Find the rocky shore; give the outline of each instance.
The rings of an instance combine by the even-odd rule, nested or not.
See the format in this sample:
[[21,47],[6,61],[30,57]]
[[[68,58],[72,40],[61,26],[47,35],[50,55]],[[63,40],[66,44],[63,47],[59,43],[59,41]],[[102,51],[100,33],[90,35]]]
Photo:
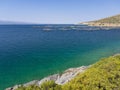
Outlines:
[[103,27],[116,28],[120,28],[120,24],[108,23],[96,22],[84,22],[86,23],[81,23],[81,24],[90,26]]
[[80,66],[82,67],[75,68],[71,68],[65,71],[63,72],[65,73],[59,74],[55,74],[44,78],[40,80],[34,80],[25,84],[17,85],[14,86],[6,89],[4,90],[15,90],[19,87],[22,86],[26,87],[30,85],[35,85],[39,86],[43,83],[47,81],[52,81],[50,80],[55,81],[56,84],[61,85],[62,85],[68,82],[75,77],[78,73],[82,73],[83,72],[91,66]]

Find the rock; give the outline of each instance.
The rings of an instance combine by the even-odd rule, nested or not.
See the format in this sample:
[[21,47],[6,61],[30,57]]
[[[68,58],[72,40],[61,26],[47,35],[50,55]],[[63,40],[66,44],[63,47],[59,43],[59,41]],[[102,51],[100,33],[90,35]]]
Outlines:
[[34,80],[34,81],[29,82],[25,84],[22,85],[25,87],[32,85],[37,85],[38,84],[38,80]]
[[66,83],[72,79],[79,73],[81,73],[87,69],[89,67],[83,66],[79,68],[71,68],[67,70],[60,76],[59,77],[55,82],[57,84],[62,85]]
[[58,79],[59,75],[60,74],[54,74],[56,75],[52,75],[43,79],[39,81],[38,80],[38,85],[41,85],[43,82],[48,81],[52,81],[50,80],[55,81]]
[[22,85],[14,85],[16,86],[5,89],[6,90],[15,90]]

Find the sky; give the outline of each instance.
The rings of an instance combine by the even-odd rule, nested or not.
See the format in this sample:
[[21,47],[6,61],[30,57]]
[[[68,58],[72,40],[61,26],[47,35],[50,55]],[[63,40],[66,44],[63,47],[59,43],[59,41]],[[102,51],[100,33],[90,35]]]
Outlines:
[[114,16],[112,15],[120,14],[120,0],[0,0],[0,20],[7,21],[15,21],[32,23],[47,24],[76,24],[76,23],[88,21],[95,20],[109,16]]

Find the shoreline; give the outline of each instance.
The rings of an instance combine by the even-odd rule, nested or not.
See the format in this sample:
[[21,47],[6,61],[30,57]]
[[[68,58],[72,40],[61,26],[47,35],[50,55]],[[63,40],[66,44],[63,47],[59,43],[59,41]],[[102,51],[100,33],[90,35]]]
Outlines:
[[74,68],[70,68],[66,70],[61,74],[57,74],[51,75],[40,80],[34,80],[24,84],[17,85],[17,84],[11,87],[4,89],[7,90],[15,90],[19,88],[21,86],[28,87],[26,86],[34,85],[39,86],[43,83],[47,81],[53,81],[57,84],[59,85],[63,85],[68,82],[72,79],[77,75],[80,73],[82,73],[90,67],[91,66],[80,66],[82,67]]

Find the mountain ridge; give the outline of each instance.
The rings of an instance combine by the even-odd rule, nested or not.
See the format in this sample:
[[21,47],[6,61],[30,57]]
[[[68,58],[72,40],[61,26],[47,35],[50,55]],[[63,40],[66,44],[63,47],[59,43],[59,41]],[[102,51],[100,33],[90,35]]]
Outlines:
[[15,21],[6,21],[0,20],[0,25],[10,25],[23,24],[30,24],[32,23],[21,22],[17,21],[19,22]]

